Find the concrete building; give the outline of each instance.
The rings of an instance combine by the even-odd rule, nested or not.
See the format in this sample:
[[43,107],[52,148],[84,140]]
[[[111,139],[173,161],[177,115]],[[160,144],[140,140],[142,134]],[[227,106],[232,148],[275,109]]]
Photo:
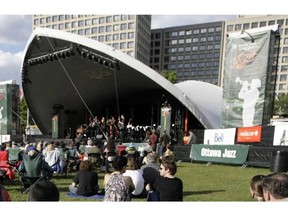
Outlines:
[[111,46],[133,57],[149,66],[150,48],[151,15],[33,15],[33,29],[36,27],[49,28],[61,30],[85,36]]
[[[275,93],[279,96],[288,92],[288,33],[288,15],[244,15],[239,15],[238,19],[225,21],[225,28],[224,35],[234,32],[239,32],[245,30],[262,27],[269,26],[277,24],[281,26],[282,31],[280,33],[279,56],[278,63],[278,69],[276,66],[272,74],[272,80],[274,80],[277,75],[276,80]],[[224,37],[224,44],[226,42]],[[274,60],[276,62],[276,56]]]
[[171,71],[175,71],[177,75],[177,81],[179,82],[187,80],[195,80],[207,82],[215,85],[219,85],[219,72],[221,71],[220,58],[222,50],[222,41],[224,29],[224,22],[214,22],[212,23],[208,23],[174,27],[159,29],[152,29],[151,34],[150,67],[157,71],[161,72],[164,70]]

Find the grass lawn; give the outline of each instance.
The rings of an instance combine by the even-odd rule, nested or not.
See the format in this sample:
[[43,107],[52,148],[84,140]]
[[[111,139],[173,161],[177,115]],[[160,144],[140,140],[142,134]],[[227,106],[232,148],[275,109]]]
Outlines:
[[[240,168],[240,166],[223,165],[215,164],[197,163],[182,162],[178,163],[178,170],[176,176],[182,179],[184,186],[184,201],[253,201],[249,193],[249,184],[250,180],[254,175],[261,174],[265,175],[270,173],[269,168],[258,168],[252,167]],[[97,202],[103,200],[81,199],[67,197],[68,187],[71,183],[75,173],[71,173],[66,178],[56,176],[51,179],[57,186],[60,192],[60,201],[82,201]],[[6,187],[13,201],[27,201],[27,194],[21,193],[20,190],[20,183],[17,176],[12,184],[6,184]],[[99,173],[99,184],[102,189],[103,187],[103,177],[105,173]],[[146,199],[133,199],[132,202],[140,202],[138,201],[146,202]]]

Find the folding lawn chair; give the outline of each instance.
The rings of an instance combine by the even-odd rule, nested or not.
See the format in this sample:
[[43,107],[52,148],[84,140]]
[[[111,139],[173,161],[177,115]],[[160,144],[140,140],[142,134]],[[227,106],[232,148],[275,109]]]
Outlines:
[[[0,151],[0,169],[6,171],[2,173],[2,178],[10,179],[8,180],[13,180],[15,177],[15,175],[13,171],[13,167],[9,163],[9,152],[6,150],[2,150],[4,151]],[[3,175],[5,172],[5,176],[3,176]]]
[[30,156],[31,155],[23,154],[22,156],[23,158],[21,163],[18,168],[19,173],[19,177],[21,184],[21,193],[25,193],[29,191],[29,189],[33,184],[41,179],[45,178],[50,179],[53,173],[52,169],[42,157],[42,153],[35,153]]

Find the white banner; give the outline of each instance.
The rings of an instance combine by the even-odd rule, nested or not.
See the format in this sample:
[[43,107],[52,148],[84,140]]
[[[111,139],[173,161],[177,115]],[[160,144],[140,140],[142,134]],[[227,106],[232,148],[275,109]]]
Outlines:
[[273,145],[276,146],[288,146],[288,125],[276,125],[274,130],[274,134]]
[[206,129],[204,132],[204,144],[215,145],[233,145],[235,144],[235,140],[236,128],[230,128],[228,129]]
[[5,143],[10,141],[11,139],[11,135],[0,135],[0,145],[2,145],[2,143]]

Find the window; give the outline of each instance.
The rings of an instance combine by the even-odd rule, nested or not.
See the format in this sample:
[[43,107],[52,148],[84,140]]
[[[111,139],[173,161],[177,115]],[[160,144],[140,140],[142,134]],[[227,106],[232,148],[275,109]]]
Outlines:
[[[134,32],[129,32],[128,35],[128,39],[130,39],[134,38]],[[155,45],[156,47],[156,42]]]
[[98,32],[100,33],[104,33],[104,29],[105,31],[104,26],[102,26],[98,28]]
[[227,28],[227,32],[233,31],[233,25],[228,25]]
[[207,31],[206,27],[205,29],[204,27],[202,30],[201,28],[201,33],[206,33]]
[[53,16],[52,19],[53,23],[54,22],[58,21],[58,17],[57,16]]
[[179,53],[184,52],[184,47],[179,47],[178,50],[178,52],[181,52]]
[[172,32],[172,37],[177,36],[178,36],[178,32]]
[[45,19],[43,18],[40,19],[40,24],[45,24]]
[[287,75],[280,75],[280,81],[286,81],[287,79]]
[[119,24],[115,24],[117,25],[113,25],[113,31],[119,31],[120,27]]
[[84,22],[85,21],[81,20],[79,21],[78,22],[78,26],[80,27],[84,26]]
[[113,47],[116,49],[119,49],[119,43],[113,43],[112,46]]
[[268,25],[274,25],[275,24],[275,20],[270,20],[268,23]]
[[69,29],[71,27],[71,23],[69,22],[67,23],[65,23],[65,29]]
[[208,27],[208,32],[211,33],[215,32],[214,31],[214,27],[210,27],[209,29]]
[[199,38],[194,38],[192,39],[193,43],[195,43],[199,42]]
[[93,25],[98,24],[98,18],[94,18],[93,17],[92,22]]
[[192,34],[192,30],[187,30],[186,33],[186,35],[191,35]]
[[209,42],[214,41],[214,36],[209,36],[207,39],[207,41],[211,41]]
[[50,23],[51,21],[51,17],[47,17],[46,19],[46,23]]
[[200,40],[200,42],[206,42],[206,37],[201,37]]
[[198,46],[193,46],[192,49],[194,51],[198,51]]
[[183,56],[179,56],[177,57],[178,61],[181,61],[185,58]]
[[283,56],[282,59],[282,63],[287,62],[288,62],[288,56]]
[[127,20],[127,15],[121,15],[121,20],[123,21]]
[[69,15],[65,15],[65,20],[67,20],[71,19],[71,16]]
[[258,22],[254,22],[251,24],[251,28],[257,28],[258,26]]
[[64,24],[62,23],[59,24],[59,29],[62,30],[60,29],[64,29]]
[[106,19],[106,23],[111,23],[113,19],[112,20],[112,16],[107,16]]
[[104,24],[105,22],[105,17],[100,17],[99,20],[99,24]]
[[185,47],[185,52],[190,52],[191,51],[191,47]]
[[236,24],[235,27],[235,31],[240,31],[242,26],[241,24]]
[[282,43],[287,44],[288,44],[288,38],[284,38],[284,42]]
[[119,38],[119,34],[113,34],[113,40],[118,40]]
[[111,41],[112,39],[112,35],[106,35],[106,41]]
[[185,35],[185,31],[180,31],[179,34],[179,36],[184,36]]
[[179,44],[184,44],[184,39],[179,39]]
[[279,84],[279,90],[286,90],[286,84]]
[[176,56],[172,56],[170,57],[171,61],[176,61]]
[[199,34],[199,29],[194,29],[193,32],[193,34]]
[[112,25],[108,25],[107,27],[106,25],[106,32],[111,32],[112,30]]
[[172,45],[176,45],[178,41],[176,40],[172,40],[171,43]]
[[266,21],[262,21],[261,23],[260,21],[260,27],[262,27],[266,26]]
[[128,23],[128,29],[134,29],[135,25],[135,23],[133,21],[132,23]]
[[81,29],[79,30],[78,31],[79,36],[80,35],[84,35],[84,31],[85,30]]
[[98,37],[98,41],[103,42],[104,42],[104,36],[103,35]]
[[285,65],[281,66],[281,72],[285,72],[288,71],[288,65]]
[[191,43],[192,41],[192,39],[191,38],[187,38],[185,41],[185,43]]
[[121,42],[120,45],[120,49],[125,49],[126,47],[126,42]]
[[121,32],[120,37],[121,40],[126,39],[126,33],[122,33]]
[[120,20],[120,15],[114,15],[113,19],[115,20],[113,21],[117,21],[116,22]]
[[250,23],[247,23],[243,24],[243,30],[246,30],[250,28]]
[[120,27],[121,30],[126,30],[127,28],[127,24],[126,23],[122,23]]
[[283,47],[283,53],[288,53],[288,47]]
[[221,32],[222,31],[222,27],[221,26],[217,26],[219,27],[216,27],[216,32]]
[[128,42],[128,48],[133,48],[134,46],[134,42]]
[[93,27],[92,30],[92,34],[96,34],[97,32],[97,27]]
[[199,50],[203,51],[204,49],[205,51],[206,47],[205,45],[201,45],[199,48]]
[[91,21],[92,20],[88,19],[86,20],[85,21],[85,26],[90,26],[91,25]]
[[85,29],[85,35],[90,35],[91,33],[91,32],[90,28],[86,28],[88,29]]

